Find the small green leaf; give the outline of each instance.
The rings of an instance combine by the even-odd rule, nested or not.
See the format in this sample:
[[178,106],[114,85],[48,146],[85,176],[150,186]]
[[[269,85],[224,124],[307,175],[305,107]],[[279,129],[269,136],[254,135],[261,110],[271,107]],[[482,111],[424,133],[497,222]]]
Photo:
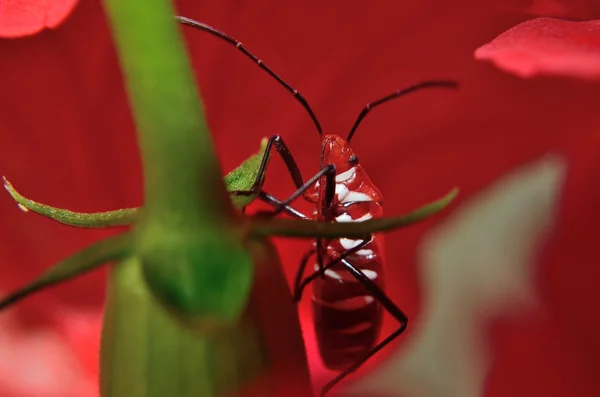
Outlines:
[[94,213],[82,213],[54,207],[34,201],[23,196],[15,190],[11,183],[3,176],[5,188],[23,211],[31,211],[66,225],[87,228],[103,228],[127,225],[134,223],[138,216],[138,208],[122,209],[118,210]]
[[72,256],[59,262],[48,270],[36,280],[19,290],[12,293],[0,300],[0,310],[1,310],[18,302],[24,298],[42,289],[65,281],[90,271],[110,261],[122,258],[131,253],[132,243],[132,236],[128,233],[108,238],[95,243],[78,252]]
[[[95,213],[89,213],[75,212],[65,209],[54,207],[31,200],[20,194],[5,177],[3,177],[5,188],[23,211],[31,211],[66,225],[84,228],[105,228],[130,225],[136,222],[140,215],[141,208],[131,208]],[[258,172],[263,156],[268,155],[265,151],[268,138],[262,138],[259,152],[251,156],[224,177],[225,183],[228,191],[249,191],[258,176]],[[235,208],[241,209],[250,204],[256,196],[238,196],[230,195],[231,199]]]
[[350,222],[328,223],[304,220],[286,219],[274,219],[255,217],[249,219],[249,233],[250,237],[262,238],[268,236],[278,236],[302,238],[313,238],[317,237],[330,238],[359,238],[371,233],[380,232],[405,227],[424,220],[436,214],[448,206],[458,194],[459,188],[454,188],[450,192],[440,199],[402,216],[373,219],[362,222]]
[[[268,140],[267,138],[262,138],[260,149],[258,153],[250,157],[246,160],[238,167],[233,170],[224,177],[225,184],[228,191],[250,191],[258,176],[260,165],[264,156],[270,156],[270,153],[266,153],[266,148]],[[242,209],[251,203],[255,198],[255,196],[241,196],[231,195],[230,197],[235,208]]]

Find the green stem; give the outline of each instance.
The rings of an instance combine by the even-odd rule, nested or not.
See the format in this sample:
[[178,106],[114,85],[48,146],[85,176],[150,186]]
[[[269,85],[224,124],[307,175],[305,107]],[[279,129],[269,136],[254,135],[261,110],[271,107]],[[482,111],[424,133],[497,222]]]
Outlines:
[[[94,213],[75,212],[70,210],[51,206],[31,200],[19,193],[7,179],[3,176],[5,189],[17,203],[22,210],[36,213],[66,225],[84,228],[103,228],[132,225],[139,219],[142,208],[130,208]],[[249,191],[257,177],[262,158],[269,153],[265,153],[267,141],[264,137],[261,142],[259,152],[251,156],[224,177],[224,181],[228,191]],[[240,196],[232,195],[230,198],[235,208],[241,209],[250,204],[256,196]]]
[[369,220],[362,222],[350,222],[328,223],[312,221],[288,219],[268,219],[257,217],[249,218],[249,235],[256,238],[263,238],[269,236],[304,238],[313,238],[317,236],[325,238],[338,238],[342,237],[353,238],[360,238],[368,234],[405,227],[422,221],[434,215],[444,209],[452,202],[459,192],[459,188],[454,188],[443,197],[434,202],[425,205],[407,214],[397,217],[389,217]]
[[183,38],[173,17],[174,11],[169,0],[105,0],[106,8],[112,27],[117,49],[137,126],[145,181],[145,214],[164,226],[165,222],[174,227],[189,226],[190,222],[219,223],[233,212],[220,177],[220,170],[211,140],[204,121],[202,105],[196,90],[195,80],[186,55]]

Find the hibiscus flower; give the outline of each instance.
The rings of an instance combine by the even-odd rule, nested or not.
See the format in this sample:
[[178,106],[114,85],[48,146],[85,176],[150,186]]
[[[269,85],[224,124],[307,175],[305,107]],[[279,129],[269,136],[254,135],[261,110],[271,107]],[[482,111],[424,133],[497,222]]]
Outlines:
[[[415,82],[437,77],[460,80],[460,92],[420,92],[379,108],[367,117],[353,139],[353,146],[368,174],[384,195],[386,215],[396,215],[410,210],[457,185],[461,187],[460,206],[501,176],[552,151],[564,157],[568,166],[551,242],[538,255],[531,278],[538,305],[524,315],[495,319],[483,333],[489,344],[490,366],[480,395],[596,396],[600,390],[595,374],[600,346],[600,321],[593,315],[597,275],[595,237],[600,190],[593,184],[600,166],[597,150],[600,117],[594,108],[600,87],[587,81],[555,78],[532,80],[518,79],[475,59],[473,52],[478,48],[532,15],[501,12],[484,4],[457,1],[389,2],[358,6],[344,2],[329,2],[313,7],[266,1],[241,4],[231,1],[203,4],[180,0],[179,13],[211,24],[239,39],[307,98],[326,131],[345,135],[362,107],[368,102]],[[141,174],[132,122],[106,20],[99,2],[80,2],[63,25],[27,39],[1,41],[6,59],[0,66],[4,82],[0,169],[28,196],[49,204],[85,212],[136,206],[141,203]],[[233,169],[265,135],[281,133],[307,178],[318,170],[318,137],[309,117],[285,91],[231,47],[209,35],[185,29],[205,104],[209,124],[225,170]],[[104,291],[104,272],[98,272],[31,298],[13,310],[9,332],[0,348],[20,346],[48,358],[47,375],[82,387],[77,396],[94,396],[97,374],[94,362]],[[1,195],[5,258],[0,286],[5,292],[25,283],[55,261],[112,232],[69,229],[41,217],[22,215],[7,195]],[[356,374],[373,376],[397,355],[408,351],[410,337],[415,337],[426,303],[418,250],[423,237],[433,232],[437,222],[431,222],[387,235],[387,291],[412,320],[406,333]],[[40,397],[69,394],[52,382],[42,392],[15,374],[31,371],[31,363],[14,359],[25,352],[1,355],[3,367],[1,387],[4,396]],[[299,308],[316,388],[335,375],[322,367],[315,345],[308,297]],[[294,189],[281,161],[275,157],[267,175],[267,189],[283,198]],[[307,242],[277,240],[287,276],[291,279]],[[383,333],[389,333],[398,325],[386,318]],[[81,321],[63,319],[88,319],[97,327],[83,327]]]

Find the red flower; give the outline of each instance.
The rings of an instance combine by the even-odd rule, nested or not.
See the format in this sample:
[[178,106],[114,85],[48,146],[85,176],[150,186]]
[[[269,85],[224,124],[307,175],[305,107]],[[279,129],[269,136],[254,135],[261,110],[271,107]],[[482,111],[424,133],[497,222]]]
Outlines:
[[[596,284],[599,278],[596,229],[600,217],[596,207],[600,192],[593,183],[600,169],[597,100],[600,88],[587,82],[555,79],[532,81],[516,79],[473,59],[473,50],[524,19],[470,3],[441,1],[426,2],[388,2],[366,7],[339,1],[310,6],[264,1],[245,5],[238,2],[179,2],[180,14],[203,20],[237,38],[306,96],[327,131],[345,135],[365,103],[414,82],[434,78],[452,78],[461,81],[460,92],[423,91],[389,104],[367,116],[353,140],[353,146],[370,177],[384,195],[387,215],[400,214],[432,199],[456,185],[461,186],[461,203],[504,173],[551,150],[564,155],[569,167],[552,242],[541,254],[534,273],[539,305],[531,315],[495,319],[485,338],[490,342],[491,369],[483,391],[483,396],[596,396],[600,391],[596,359],[600,353],[600,320],[595,316]],[[0,42],[7,61],[0,63],[0,75],[4,77],[0,169],[24,194],[43,202],[80,211],[95,211],[141,205],[141,179],[132,123],[115,56],[100,5],[83,1],[65,25],[27,40]],[[225,170],[230,170],[253,151],[262,136],[281,133],[307,177],[318,171],[319,141],[308,116],[289,94],[230,46],[209,35],[185,29],[211,127]],[[8,290],[24,283],[56,260],[101,237],[106,232],[70,229],[33,215],[18,212],[7,195],[0,195],[4,246],[0,288]],[[78,341],[76,327],[56,325],[55,318],[82,311],[101,310],[104,274],[95,274],[31,298],[13,312],[21,328],[54,330],[59,337],[71,339],[74,353],[82,358],[91,353]],[[412,318],[407,333],[361,370],[362,375],[392,352],[405,350],[419,323],[424,305],[416,257],[419,240],[436,222],[428,223],[386,236],[388,294]],[[333,375],[323,369],[316,354],[308,295],[300,306],[315,383],[322,384]],[[287,171],[275,156],[268,173],[267,191],[283,197],[293,190]],[[292,277],[307,242],[285,240],[278,243],[288,277]],[[384,333],[391,332],[397,324],[386,318]],[[63,381],[79,379],[77,374],[65,372]],[[17,396],[7,388],[1,393],[8,397]],[[19,330],[20,338],[31,333]]]
[[493,61],[498,67],[522,77],[531,77],[537,75],[553,75],[570,76],[591,79],[600,79],[600,20],[581,22],[574,22],[558,20],[549,18],[538,18],[520,24],[503,33],[489,43],[479,48],[474,54],[477,59]]
[[54,28],[64,21],[71,12],[77,3],[77,0],[48,0],[44,1],[20,0],[5,0],[0,3],[0,37],[18,37],[32,35],[46,28]]
[[600,4],[593,0],[487,0],[488,4],[495,6],[503,10],[532,15],[537,16],[544,16],[560,18],[575,19],[594,19],[600,17]]

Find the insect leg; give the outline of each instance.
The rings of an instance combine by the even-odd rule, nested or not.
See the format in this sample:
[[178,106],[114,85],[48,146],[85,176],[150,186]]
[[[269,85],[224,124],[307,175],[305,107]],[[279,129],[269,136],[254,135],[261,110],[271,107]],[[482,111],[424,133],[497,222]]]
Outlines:
[[[325,199],[321,201],[321,212],[324,222],[330,222],[334,217],[334,211],[333,213],[334,206],[333,204],[335,196],[336,187],[335,174],[335,166],[331,165],[327,165],[333,167],[333,171],[326,174],[325,193]],[[323,249],[329,244],[329,240],[318,238],[316,242],[317,254],[317,265],[318,265],[321,278],[325,279],[325,271],[323,264],[326,251]]]
[[300,261],[296,275],[294,283],[293,292],[293,297],[296,302],[299,302],[301,297],[302,292],[305,286],[303,284],[302,277],[304,273],[306,267],[311,256],[315,254],[316,250],[312,248],[304,254]]
[[280,135],[276,135],[269,138],[265,149],[265,153],[261,161],[257,175],[257,176],[252,186],[249,190],[239,191],[233,191],[229,194],[240,196],[244,196],[257,195],[261,190],[264,183],[266,171],[269,162],[271,149],[274,147],[284,161],[296,188],[300,188],[304,183],[300,170],[292,155]]
[[[361,249],[368,244],[372,240],[370,235],[363,239],[358,245],[346,251],[336,258],[331,260],[331,261],[315,272],[300,282],[300,281],[297,277],[294,290],[294,298],[296,301],[300,301],[303,292],[306,286],[311,282],[322,274],[331,267],[336,264],[344,261],[348,256],[353,254]],[[315,250],[313,249],[306,254],[301,260],[308,262],[310,255],[314,254]],[[306,266],[305,262],[303,266]]]
[[300,219],[306,220],[310,220],[311,218],[292,207],[288,205],[284,205],[284,203],[280,200],[266,192],[260,191],[257,197],[258,198],[274,207],[279,207],[277,206],[283,205],[284,211],[291,216]]
[[408,319],[405,313],[400,309],[396,305],[379,286],[368,277],[359,269],[343,258],[342,262],[350,274],[355,277],[382,306],[400,323],[400,327],[394,332],[381,342],[368,351],[364,357],[350,367],[339,374],[323,388],[320,396],[322,397],[335,386],[338,382],[361,366],[366,361],[401,334],[403,333],[407,326]]
[[333,189],[328,190],[333,190],[329,199],[329,193],[325,200],[333,202],[333,199],[335,191],[335,165],[329,164],[324,167],[311,178],[301,186],[291,195],[285,200],[275,205],[275,209],[272,211],[261,211],[257,212],[257,215],[266,216],[275,216],[284,211],[286,206],[288,206],[297,198],[307,190],[323,176],[327,177],[327,185],[333,184]]
[[[315,254],[315,248],[308,250],[301,259],[296,275],[294,285],[293,291],[297,291],[301,283],[302,279],[307,263],[311,256]],[[258,196],[260,198],[264,201],[276,207],[276,206],[284,204],[280,200],[269,194],[263,191],[261,191]],[[294,217],[305,220],[309,220],[310,218],[299,211],[290,206],[285,205],[285,212]]]
[[[335,196],[335,176],[336,174],[335,165],[329,164],[324,167],[305,183],[289,197],[279,204],[275,205],[275,209],[272,211],[259,211],[256,215],[269,216],[275,216],[284,211],[291,202],[301,195],[322,177],[325,176],[326,180],[325,200],[323,200],[322,209],[326,219],[330,219],[332,215],[330,210],[333,206],[333,200]],[[323,278],[324,276],[323,263],[322,259],[324,255],[323,252],[323,243],[321,239],[317,239],[317,262]]]

